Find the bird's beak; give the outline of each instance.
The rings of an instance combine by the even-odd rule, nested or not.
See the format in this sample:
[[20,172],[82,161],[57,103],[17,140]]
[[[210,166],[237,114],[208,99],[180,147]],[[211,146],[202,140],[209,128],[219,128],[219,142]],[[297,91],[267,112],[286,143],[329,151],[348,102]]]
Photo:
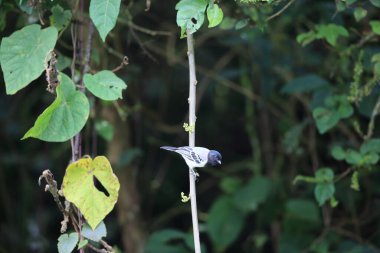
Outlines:
[[218,165],[221,165],[221,161],[219,160],[216,161],[220,164]]

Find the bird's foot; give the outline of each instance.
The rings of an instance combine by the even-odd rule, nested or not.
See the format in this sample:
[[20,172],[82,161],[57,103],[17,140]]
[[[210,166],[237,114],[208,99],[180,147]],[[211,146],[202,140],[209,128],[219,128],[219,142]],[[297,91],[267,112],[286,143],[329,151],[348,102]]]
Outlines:
[[190,168],[190,173],[195,177],[196,181],[198,181],[199,173],[198,174],[194,168]]

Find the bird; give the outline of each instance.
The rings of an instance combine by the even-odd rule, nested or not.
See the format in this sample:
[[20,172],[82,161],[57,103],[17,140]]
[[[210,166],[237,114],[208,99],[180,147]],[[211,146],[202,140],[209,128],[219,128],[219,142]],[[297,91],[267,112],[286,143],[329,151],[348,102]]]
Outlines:
[[205,167],[206,165],[217,166],[221,165],[222,161],[222,156],[218,151],[214,150],[210,150],[206,148],[202,147],[193,147],[187,146],[177,147],[167,146],[163,146],[159,148],[166,150],[178,153],[183,157],[186,163],[195,177],[197,177],[199,173],[196,173],[195,168]]

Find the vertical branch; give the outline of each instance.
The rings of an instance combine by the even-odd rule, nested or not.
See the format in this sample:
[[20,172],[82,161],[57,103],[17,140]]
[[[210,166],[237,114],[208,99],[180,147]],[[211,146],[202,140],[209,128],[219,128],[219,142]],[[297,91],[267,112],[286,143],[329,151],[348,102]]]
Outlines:
[[[197,82],[196,77],[195,61],[194,54],[194,42],[192,34],[187,30],[187,39],[189,70],[189,96],[188,100],[189,104],[189,125],[194,127],[189,133],[189,146],[192,147],[195,145],[195,124],[196,118],[195,114],[196,102],[196,86]],[[196,183],[195,185],[196,176],[192,172],[193,168],[189,168],[190,194],[191,208],[193,229],[194,245],[196,253],[201,253],[199,233],[198,220],[197,212],[196,189]]]

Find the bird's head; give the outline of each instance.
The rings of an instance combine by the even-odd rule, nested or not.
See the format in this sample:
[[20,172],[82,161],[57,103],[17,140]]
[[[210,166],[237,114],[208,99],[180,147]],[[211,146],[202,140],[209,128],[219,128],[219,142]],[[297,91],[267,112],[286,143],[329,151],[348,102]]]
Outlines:
[[222,156],[221,155],[218,151],[214,150],[210,150],[208,156],[208,164],[210,164],[212,166],[217,166],[221,165],[222,160]]

